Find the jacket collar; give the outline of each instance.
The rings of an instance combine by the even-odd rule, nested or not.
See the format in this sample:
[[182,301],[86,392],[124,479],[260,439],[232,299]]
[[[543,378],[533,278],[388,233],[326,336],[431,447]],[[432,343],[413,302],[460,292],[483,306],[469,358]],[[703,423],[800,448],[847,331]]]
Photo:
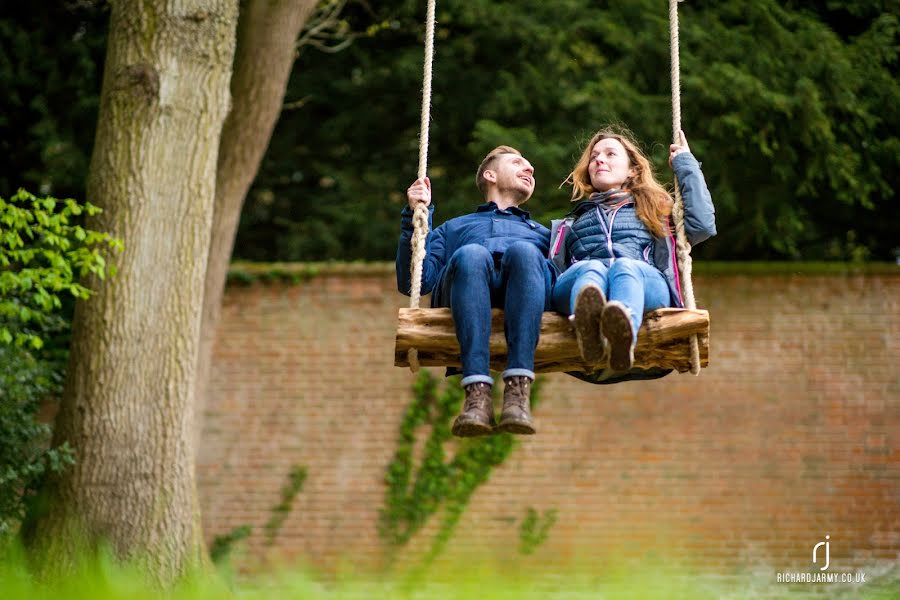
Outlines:
[[633,203],[633,198],[627,190],[615,189],[604,192],[596,192],[590,195],[589,199],[578,202],[573,209],[569,212],[567,216],[573,216],[577,217],[589,210],[591,210],[601,204],[605,204],[609,206],[622,205]]
[[483,204],[477,207],[476,212],[482,212],[491,211],[516,215],[529,219],[530,219],[530,213],[516,206],[513,206],[505,210],[499,210],[495,202],[491,201]]

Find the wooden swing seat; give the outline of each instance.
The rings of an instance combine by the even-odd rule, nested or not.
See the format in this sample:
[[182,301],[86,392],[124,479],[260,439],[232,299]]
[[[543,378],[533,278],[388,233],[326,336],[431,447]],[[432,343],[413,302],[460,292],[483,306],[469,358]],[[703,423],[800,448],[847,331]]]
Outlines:
[[[634,367],[639,368],[670,368],[685,373],[691,370],[690,335],[698,334],[701,367],[708,366],[709,340],[709,313],[705,310],[663,308],[645,314],[634,353]],[[395,366],[409,366],[408,350],[416,347],[420,366],[460,366],[459,347],[450,308],[400,308],[395,346]],[[581,359],[573,327],[567,318],[555,312],[544,312],[542,319],[540,337],[535,356],[535,372],[591,371],[608,366],[606,361],[589,366]],[[506,366],[507,350],[504,332],[504,318],[502,309],[493,309],[490,342],[491,370],[502,371]]]
[[[709,316],[706,310],[668,308],[645,313],[634,354],[634,367],[674,369],[683,372],[692,371],[698,375],[700,368],[708,366]],[[395,366],[411,367],[414,372],[420,366],[460,366],[459,347],[450,310],[445,308],[431,309],[409,308],[400,309],[395,347]],[[535,356],[535,372],[583,371],[591,373],[608,366],[606,361],[588,365],[581,359],[574,330],[567,318],[553,312],[545,312],[542,317],[540,337]],[[427,164],[435,17],[435,0],[428,0],[427,5],[419,158],[417,178],[425,177]],[[410,307],[419,307],[421,272],[426,253],[426,237],[428,233],[427,208],[421,203],[414,209],[413,224],[411,274]],[[677,0],[670,0],[669,5],[673,132],[676,143],[680,141],[681,119]],[[676,179],[673,215],[677,232],[678,271],[684,286],[686,306],[695,307],[690,271],[690,246],[684,236],[682,210],[683,204]],[[503,371],[507,358],[503,312],[495,308],[492,312],[492,327],[489,344],[492,370]],[[692,353],[692,338],[697,335],[697,354]]]

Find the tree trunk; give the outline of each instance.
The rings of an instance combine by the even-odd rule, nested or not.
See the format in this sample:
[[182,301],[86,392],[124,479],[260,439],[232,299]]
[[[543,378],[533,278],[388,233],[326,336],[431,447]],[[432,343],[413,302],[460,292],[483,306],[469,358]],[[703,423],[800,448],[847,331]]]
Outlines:
[[169,583],[204,557],[194,472],[193,399],[201,317],[200,303],[209,244],[220,136],[229,105],[229,86],[235,46],[238,0],[121,0],[113,2],[96,140],[87,185],[88,200],[105,210],[92,226],[124,240],[124,252],[111,258],[119,272],[105,283],[91,282],[96,296],[76,306],[68,378],[55,430],[55,443],[67,442],[75,449],[77,464],[47,486],[48,511],[38,516],[31,535],[34,548],[65,564],[77,558],[79,544],[110,543],[119,556],[144,562],[161,583]]
[[[228,269],[239,219],[246,195],[258,170],[282,107],[288,81],[296,55],[295,46],[299,33],[317,4],[317,0],[249,0],[242,5],[238,28],[237,47],[231,86],[233,105],[224,125],[220,148],[216,182],[216,197],[210,249],[204,290],[203,311],[196,391],[196,409],[198,415],[202,415],[211,364],[212,353]],[[203,419],[197,418],[198,428]]]

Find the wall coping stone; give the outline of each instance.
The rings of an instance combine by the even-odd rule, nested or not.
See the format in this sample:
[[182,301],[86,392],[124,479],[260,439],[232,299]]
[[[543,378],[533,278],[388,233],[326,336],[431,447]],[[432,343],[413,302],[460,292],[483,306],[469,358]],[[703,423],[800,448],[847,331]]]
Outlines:
[[[229,267],[228,282],[232,285],[249,285],[256,282],[265,283],[279,282],[296,284],[318,277],[382,277],[393,274],[395,266],[393,262],[381,261],[277,262],[261,262],[235,261]],[[700,276],[834,276],[838,277],[861,276],[900,276],[900,265],[886,262],[853,263],[833,262],[743,262],[700,261],[693,263],[693,274]]]

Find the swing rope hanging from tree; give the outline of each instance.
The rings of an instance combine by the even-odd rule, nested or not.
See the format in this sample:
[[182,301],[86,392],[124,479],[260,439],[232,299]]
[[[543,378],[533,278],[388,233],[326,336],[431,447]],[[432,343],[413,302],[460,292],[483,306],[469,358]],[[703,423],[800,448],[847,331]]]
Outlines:
[[[685,308],[663,308],[646,313],[639,332],[634,354],[634,367],[639,369],[662,368],[697,374],[708,364],[709,342],[709,313],[696,308],[692,279],[691,248],[685,237],[683,199],[676,179],[672,214],[676,236],[676,258]],[[395,366],[408,366],[414,373],[422,366],[460,366],[459,347],[450,308],[420,308],[421,281],[428,231],[428,208],[420,202],[413,211],[410,309],[400,309],[395,347]],[[575,371],[590,372],[606,367],[607,363],[587,364],[581,358],[573,327],[567,318],[552,312],[545,312],[542,317],[539,341],[535,354],[535,372]],[[428,0],[427,8],[418,172],[417,178],[426,177],[427,165],[436,0]],[[676,144],[681,128],[678,4],[681,0],[669,0],[673,134]],[[503,371],[507,358],[502,309],[492,309],[490,345],[491,369]]]

